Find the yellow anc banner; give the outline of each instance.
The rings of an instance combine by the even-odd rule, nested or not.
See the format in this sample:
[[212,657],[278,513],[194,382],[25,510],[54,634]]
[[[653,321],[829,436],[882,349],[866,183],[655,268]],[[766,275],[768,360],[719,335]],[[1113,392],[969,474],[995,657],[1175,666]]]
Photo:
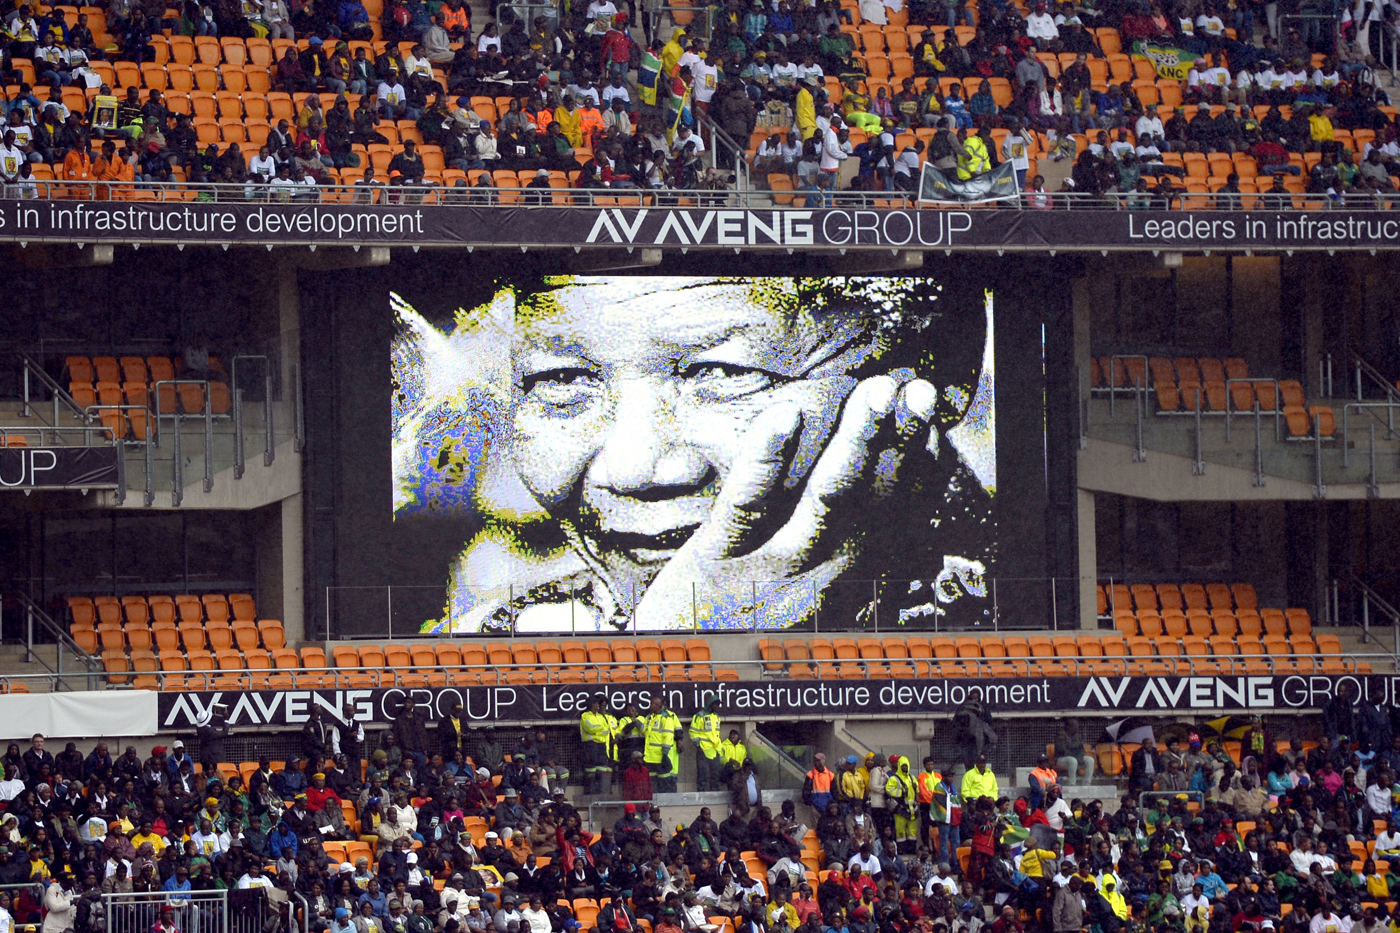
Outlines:
[[1164,43],[1146,42],[1139,40],[1133,44],[1133,53],[1149,59],[1153,64],[1159,76],[1171,79],[1185,81],[1194,61],[1197,56],[1188,50]]

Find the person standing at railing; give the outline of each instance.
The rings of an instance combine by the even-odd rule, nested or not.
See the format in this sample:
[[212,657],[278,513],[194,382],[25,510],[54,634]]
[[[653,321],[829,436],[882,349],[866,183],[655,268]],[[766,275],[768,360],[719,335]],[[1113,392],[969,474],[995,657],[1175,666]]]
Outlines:
[[585,778],[585,793],[606,794],[610,791],[614,752],[614,746],[619,721],[605,711],[603,698],[595,695],[590,702],[589,707],[580,717],[580,737],[582,744]]
[[76,918],[75,895],[73,888],[73,876],[69,871],[61,870],[50,880],[43,897],[43,905],[46,912],[41,928],[41,933],[68,933],[74,929]]
[[716,789],[724,761],[721,748],[720,716],[718,710],[720,703],[718,697],[710,696],[704,704],[705,709],[694,714],[690,723],[689,736],[696,749],[697,790],[704,792]]
[[644,760],[653,774],[655,791],[659,793],[676,793],[679,767],[679,743],[684,735],[679,717],[665,705],[662,696],[653,697],[651,714],[646,718]]

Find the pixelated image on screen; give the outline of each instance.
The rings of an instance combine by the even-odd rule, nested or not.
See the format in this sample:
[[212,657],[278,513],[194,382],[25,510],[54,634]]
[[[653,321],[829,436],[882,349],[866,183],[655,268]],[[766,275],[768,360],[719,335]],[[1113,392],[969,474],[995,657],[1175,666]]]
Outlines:
[[991,290],[972,307],[954,307],[932,278],[654,277],[617,275],[501,281],[487,303],[458,310],[450,325],[432,324],[399,294],[390,295],[397,330],[392,352],[394,522],[468,518],[472,531],[449,567],[443,615],[423,622],[423,632],[600,633],[750,629],[861,628],[929,627],[935,619],[991,622],[987,577],[997,552],[995,394]]

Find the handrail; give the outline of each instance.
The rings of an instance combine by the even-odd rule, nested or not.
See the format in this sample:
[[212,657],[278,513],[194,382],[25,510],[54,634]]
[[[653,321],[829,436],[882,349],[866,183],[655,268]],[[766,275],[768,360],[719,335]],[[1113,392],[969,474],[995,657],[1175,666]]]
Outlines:
[[808,769],[799,761],[762,733],[760,729],[753,729],[748,732],[745,739],[749,749],[749,757],[754,760],[756,767],[762,764],[765,754],[773,763],[776,773],[760,775],[765,787],[780,786],[781,777],[786,776],[792,787],[801,787]]
[[736,190],[746,192],[752,188],[750,168],[746,158],[746,148],[734,139],[707,114],[696,108],[692,111],[698,116],[697,123],[710,133],[710,148],[715,168],[719,168],[720,147],[724,147],[726,155],[733,154]]
[[1375,384],[1385,394],[1387,399],[1400,401],[1400,395],[1395,384],[1391,382],[1359,353],[1352,351],[1351,357],[1357,373],[1357,401],[1362,401],[1362,389],[1360,377],[1363,374]]
[[[126,404],[120,405],[103,405],[99,404],[85,407],[84,414],[91,421],[91,414],[103,411],[140,411],[145,413],[145,437],[137,442],[143,444],[145,451],[145,472],[144,503],[147,507],[152,503],[154,494],[153,485],[153,459],[152,444],[154,429],[150,410],[147,406]],[[127,492],[125,461],[125,450],[127,442],[124,437],[117,437],[115,431],[111,431],[113,443],[118,449],[117,465],[118,473],[115,502],[119,506],[124,504]],[[174,461],[174,467],[177,472],[181,469],[180,457],[177,443]],[[103,426],[102,431],[111,430]]]
[[1373,602],[1384,616],[1389,617],[1394,637],[1393,657],[1400,663],[1400,609],[1397,609],[1382,597],[1371,587],[1354,573],[1349,573],[1349,582],[1362,593],[1363,620],[1361,641],[1365,643],[1370,642],[1370,606]]
[[[14,594],[20,603],[26,617],[26,660],[39,662],[54,675],[54,690],[63,676],[62,663],[62,651],[68,649],[86,669],[87,676],[94,677],[102,671],[102,662],[96,657],[87,654],[63,627],[54,621],[28,594],[16,590]],[[35,622],[41,629],[53,637],[56,645],[55,668],[50,666],[33,651]]]
[[[561,684],[587,689],[603,683],[694,684],[683,668],[707,665],[713,668],[752,671],[751,681],[788,679],[789,671],[767,671],[766,665],[781,664],[811,668],[814,679],[828,679],[819,674],[820,668],[858,668],[864,678],[887,679],[890,664],[913,669],[915,678],[1003,679],[1011,676],[1062,677],[1146,675],[1146,666],[1165,666],[1171,670],[1152,674],[1191,676],[1199,674],[1260,675],[1258,668],[1246,671],[1246,665],[1266,665],[1266,676],[1299,672],[1300,665],[1312,667],[1303,673],[1314,673],[1330,655],[1269,654],[1192,656],[1124,655],[1077,657],[862,659],[832,659],[776,662],[751,659],[702,662],[655,661],[554,664],[468,665],[356,666],[240,668],[172,671],[137,671],[130,668],[106,673],[128,679],[138,676],[154,677],[163,689],[168,679],[186,689],[260,689],[270,682],[340,689],[350,686],[395,687]],[[1352,663],[1347,673],[1355,673],[1357,663],[1397,665],[1400,659],[1388,652],[1366,653],[1347,652],[1342,660]],[[633,680],[602,680],[604,673],[632,673]],[[585,668],[598,672],[596,680],[579,679],[573,673]],[[640,667],[651,669],[646,680],[636,673]]]
[[30,374],[34,374],[42,385],[49,390],[52,396],[54,412],[52,425],[57,427],[59,418],[59,406],[60,402],[67,406],[73,414],[84,418],[83,410],[67,391],[45,371],[42,365],[33,359],[24,350],[19,352],[23,368],[23,399],[22,416],[27,417],[31,416],[30,395]]
[[[352,206],[359,208],[431,208],[437,206],[507,206],[520,209],[551,210],[584,207],[618,207],[615,198],[650,198],[658,208],[694,206],[679,203],[722,195],[740,209],[803,209],[804,192],[797,190],[792,204],[776,204],[771,191],[754,189],[722,190],[663,188],[554,188],[538,192],[521,187],[448,186],[437,182],[401,186],[313,185],[303,193],[282,195],[279,188],[261,184],[219,184],[44,181],[38,183],[39,200],[54,201],[59,205],[98,201],[114,210],[134,210],[158,204],[197,208],[211,203],[280,205],[297,210],[311,205]],[[1025,195],[994,202],[963,205],[955,201],[922,205],[906,191],[823,191],[824,202],[835,208],[951,210],[972,206],[980,210],[1052,210],[1134,211],[1134,193],[1049,192],[1047,207]],[[1316,213],[1319,209],[1389,210],[1400,203],[1400,195],[1344,194],[1334,198],[1298,192],[1285,194],[1247,193],[1236,196],[1233,206],[1213,192],[1194,192],[1174,188],[1172,212],[1253,212]],[[189,240],[218,240],[218,233],[189,227]],[[1143,207],[1157,211],[1161,206],[1150,202]],[[145,239],[143,232],[134,232],[131,239]],[[275,239],[298,241],[294,235]],[[81,238],[75,230],[69,239]]]
[[40,426],[24,425],[0,425],[0,441],[8,436],[19,435],[38,435],[40,446],[44,446],[44,436],[53,434],[53,442],[59,446],[68,446],[61,443],[61,435],[65,433],[80,433],[84,435],[84,446],[94,446],[91,442],[91,435],[95,432],[106,433],[105,429],[89,425],[81,426],[54,426],[46,424]]

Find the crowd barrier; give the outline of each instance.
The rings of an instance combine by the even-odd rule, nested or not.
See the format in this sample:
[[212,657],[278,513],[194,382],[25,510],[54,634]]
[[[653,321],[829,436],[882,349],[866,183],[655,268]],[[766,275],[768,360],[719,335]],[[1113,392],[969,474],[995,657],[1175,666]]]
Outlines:
[[1144,192],[1022,192],[1019,196],[992,202],[920,201],[914,193],[897,191],[733,190],[729,189],[458,187],[434,185],[327,185],[302,187],[247,184],[148,183],[44,180],[3,186],[4,199],[23,201],[109,201],[134,203],[329,204],[396,207],[441,206],[548,208],[717,208],[752,209],[791,208],[977,210],[1026,211],[1092,211],[1165,210],[1194,212],[1366,210],[1391,211],[1400,206],[1400,193],[1347,193],[1333,196],[1298,192],[1233,194],[1172,189],[1169,200],[1154,189]]

